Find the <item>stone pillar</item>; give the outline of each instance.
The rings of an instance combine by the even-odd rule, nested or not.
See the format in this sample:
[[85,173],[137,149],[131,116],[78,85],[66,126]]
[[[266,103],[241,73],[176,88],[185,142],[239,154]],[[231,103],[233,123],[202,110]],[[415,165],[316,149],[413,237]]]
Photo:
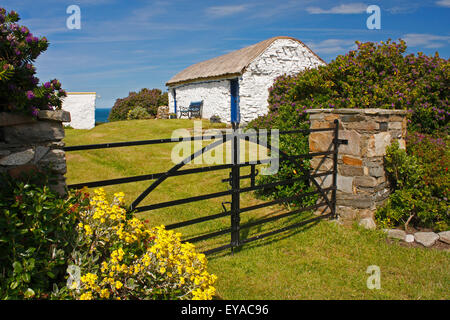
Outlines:
[[70,122],[70,113],[60,110],[56,111],[40,111],[37,120],[30,117],[15,114],[5,113],[0,113],[0,172],[7,173],[16,179],[23,173],[33,171],[45,171],[50,170],[54,178],[54,185],[51,185],[52,189],[63,195],[65,191],[66,182],[65,184],[66,163],[63,139],[65,135],[62,122]]
[[[337,194],[337,202],[336,207],[339,220],[345,223],[350,223],[356,220],[367,227],[371,228],[375,227],[374,220],[374,214],[376,210],[389,196],[389,187],[384,168],[384,158],[387,148],[394,140],[398,140],[401,147],[406,148],[405,142],[407,122],[406,117],[407,111],[401,110],[369,109],[313,109],[307,111],[310,115],[311,129],[322,128],[331,128],[335,126],[334,120],[339,119],[339,139],[348,139],[348,145],[340,145],[338,157]],[[332,141],[334,132],[312,132],[309,138],[310,152],[319,152],[333,150]],[[316,173],[332,170],[333,166],[332,155],[328,156],[316,157],[311,160],[312,171]],[[324,187],[332,186],[332,175],[316,180]]]

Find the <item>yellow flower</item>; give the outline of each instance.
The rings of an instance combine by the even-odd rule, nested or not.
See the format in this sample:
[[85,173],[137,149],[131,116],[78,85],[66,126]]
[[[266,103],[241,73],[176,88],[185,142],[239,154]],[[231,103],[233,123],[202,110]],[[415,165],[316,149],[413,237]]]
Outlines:
[[80,300],[91,300],[93,299],[92,292],[88,291],[89,292],[84,293],[80,296]]
[[116,281],[115,284],[116,289],[120,289],[123,285],[122,282],[118,281]]

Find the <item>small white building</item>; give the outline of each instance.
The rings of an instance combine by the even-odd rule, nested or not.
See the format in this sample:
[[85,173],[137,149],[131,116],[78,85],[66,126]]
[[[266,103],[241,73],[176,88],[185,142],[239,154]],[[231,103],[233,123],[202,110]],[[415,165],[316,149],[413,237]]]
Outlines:
[[218,115],[223,123],[237,122],[246,123],[259,116],[267,114],[268,110],[268,103],[269,89],[277,77],[286,74],[290,75],[295,74],[307,68],[315,68],[321,65],[325,65],[324,61],[299,40],[291,37],[280,36],[271,38],[248,47],[205,61],[192,65],[177,74],[166,83],[168,87],[170,112],[180,115],[180,108],[187,108],[191,102],[203,101],[202,118],[209,118],[214,115]]
[[67,126],[77,129],[91,129],[95,127],[95,114],[96,92],[68,92],[67,95],[63,100],[62,109],[71,113],[71,122],[67,123],[63,123]]

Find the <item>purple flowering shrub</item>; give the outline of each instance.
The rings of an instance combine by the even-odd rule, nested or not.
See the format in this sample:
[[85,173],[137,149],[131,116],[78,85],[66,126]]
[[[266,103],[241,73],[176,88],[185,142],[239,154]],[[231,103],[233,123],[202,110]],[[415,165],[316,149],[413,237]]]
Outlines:
[[8,12],[4,9],[0,7],[0,112],[14,112],[37,116],[38,110],[53,110],[60,109],[62,103],[61,99],[66,96],[66,92],[61,88],[61,83],[56,79],[47,82],[43,84],[39,84],[39,79],[35,77],[36,69],[32,64],[38,56],[48,48],[48,40],[44,37],[38,38],[33,35],[26,26],[21,26],[17,23],[20,19],[18,13],[14,11]]
[[127,120],[128,113],[134,109],[138,107],[145,109],[152,118],[156,116],[158,107],[164,105],[168,105],[168,96],[167,92],[163,94],[160,89],[152,89],[142,88],[138,93],[134,92],[130,92],[128,97],[119,99],[117,99],[109,115],[108,120],[110,121]]
[[[444,149],[440,148],[439,138],[430,138],[431,134],[448,134],[448,123],[450,114],[449,101],[449,61],[438,56],[427,56],[421,53],[405,55],[406,45],[402,39],[398,43],[389,41],[377,43],[370,42],[364,43],[357,42],[357,49],[339,56],[327,65],[314,69],[307,69],[293,76],[284,75],[277,78],[269,91],[269,113],[252,121],[249,126],[253,128],[277,128],[281,130],[289,130],[297,128],[309,128],[306,109],[327,108],[375,108],[408,110],[408,131],[413,132],[422,132],[428,141],[438,141],[433,143],[416,143],[417,139],[410,137],[408,144],[408,152],[420,158],[424,155],[421,162],[425,169],[429,190],[435,199],[444,199],[446,204],[448,196],[443,190],[448,187],[448,176],[447,171],[449,158],[447,152],[445,158],[442,153]],[[291,155],[309,153],[307,136],[299,134],[295,136],[288,135],[280,137],[280,146],[288,146]],[[295,168],[287,166],[282,168],[277,175],[264,177],[264,182],[277,181],[280,177],[290,178]],[[278,197],[287,192],[295,192],[295,186],[282,186],[273,196]],[[303,167],[307,170],[309,162],[303,161]]]
[[410,128],[426,133],[431,133],[441,129],[448,130],[448,122],[450,117],[449,99],[449,61],[438,56],[427,56],[421,53],[404,55],[406,48],[405,42],[401,39],[398,43],[389,41],[377,43],[370,42],[364,43],[357,42],[358,48],[338,57],[327,65],[314,69],[307,69],[294,76],[283,75],[277,79],[269,90],[269,115],[252,122],[254,126],[273,125],[279,127],[284,125],[284,117],[279,117],[282,113],[293,119],[287,124],[302,122],[307,120],[305,110],[319,108],[368,108],[401,109],[410,111]]

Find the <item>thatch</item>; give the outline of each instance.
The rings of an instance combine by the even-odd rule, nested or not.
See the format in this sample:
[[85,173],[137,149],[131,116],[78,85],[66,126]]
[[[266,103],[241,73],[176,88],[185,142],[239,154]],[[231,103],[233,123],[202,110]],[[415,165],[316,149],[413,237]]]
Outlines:
[[202,80],[208,80],[224,78],[241,75],[249,64],[261,54],[275,41],[279,39],[290,39],[298,42],[304,46],[321,61],[325,63],[324,61],[313,52],[304,44],[299,40],[291,37],[279,36],[265,40],[253,45],[229,53],[218,57],[195,64],[188,67],[171,78],[166,84],[168,86],[172,86],[176,84],[187,83]]

